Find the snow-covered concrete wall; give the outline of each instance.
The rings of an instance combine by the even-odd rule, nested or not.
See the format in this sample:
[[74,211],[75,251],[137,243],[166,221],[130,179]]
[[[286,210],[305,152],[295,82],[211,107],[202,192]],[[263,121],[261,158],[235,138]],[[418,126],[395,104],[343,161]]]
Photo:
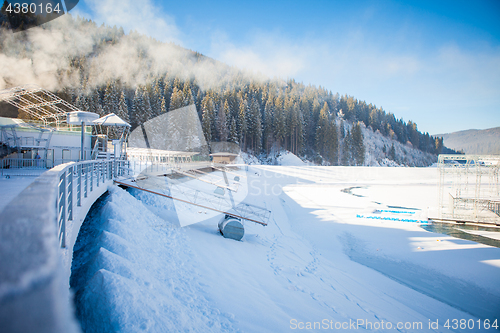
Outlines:
[[8,205],[0,214],[0,326],[3,332],[66,332],[71,333],[80,331],[79,325],[75,319],[66,273],[61,260],[61,251],[57,237],[56,216],[56,209],[55,205],[59,178],[57,170],[49,170],[38,178],[14,199]]

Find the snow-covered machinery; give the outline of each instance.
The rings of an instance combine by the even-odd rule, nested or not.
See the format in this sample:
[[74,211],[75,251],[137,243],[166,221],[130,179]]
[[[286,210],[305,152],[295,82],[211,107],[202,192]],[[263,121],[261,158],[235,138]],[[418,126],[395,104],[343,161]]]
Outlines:
[[244,226],[241,219],[226,214],[220,221],[218,224],[219,230],[223,237],[232,239],[237,240],[241,240],[244,234]]

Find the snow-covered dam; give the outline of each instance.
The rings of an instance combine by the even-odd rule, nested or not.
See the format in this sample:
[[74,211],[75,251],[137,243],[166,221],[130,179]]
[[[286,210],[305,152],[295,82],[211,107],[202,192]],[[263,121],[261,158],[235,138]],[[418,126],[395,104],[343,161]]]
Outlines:
[[79,325],[74,318],[69,286],[69,280],[74,244],[85,217],[93,204],[108,188],[116,177],[121,175],[125,161],[113,160],[94,160],[96,161],[73,162],[57,166],[45,172],[9,203],[0,216],[0,261],[2,269],[0,271],[0,326],[7,332],[80,332]]
[[[96,202],[83,223],[73,253],[71,282],[79,322],[72,319],[69,291],[60,286],[68,283],[61,274],[56,289],[66,308],[54,307],[66,328],[82,329],[86,332],[163,332],[167,331],[182,332],[280,332],[300,329],[333,330],[349,322],[366,331],[410,331],[448,332],[454,318],[476,326],[453,331],[488,331],[485,326],[497,325],[500,306],[500,249],[482,244],[424,230],[418,224],[388,219],[369,219],[356,216],[408,214],[415,220],[425,220],[436,208],[436,168],[392,168],[251,166],[247,172],[248,194],[245,201],[273,211],[267,227],[245,222],[245,233],[241,241],[223,238],[216,228],[221,216],[211,216],[202,209],[174,204],[172,200],[133,189],[125,190],[115,186],[108,187],[108,193]],[[201,221],[182,228],[179,219],[187,218]],[[52,255],[58,255],[57,240],[54,236]],[[357,196],[341,191],[354,186]],[[412,207],[411,211],[389,207]]]

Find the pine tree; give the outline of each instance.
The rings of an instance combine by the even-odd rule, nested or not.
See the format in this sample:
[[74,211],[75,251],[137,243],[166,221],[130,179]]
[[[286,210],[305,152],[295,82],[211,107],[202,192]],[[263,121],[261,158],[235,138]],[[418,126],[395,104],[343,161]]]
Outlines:
[[197,91],[195,105],[196,103],[196,108],[198,112],[199,118],[202,119],[201,103],[202,103],[204,96],[201,89],[198,88]]
[[262,127],[261,114],[257,104],[257,107],[255,108],[256,112],[255,117],[256,121],[255,128],[255,137],[254,152],[259,155],[262,149]]
[[340,139],[344,139],[346,134],[345,131],[344,123],[343,119],[340,120],[339,129],[340,135]]
[[149,94],[146,86],[144,86],[142,90],[143,98],[143,104],[144,102],[143,111],[143,116],[144,122],[153,118],[154,118],[154,116],[150,101]]
[[212,142],[215,138],[214,123],[215,125],[214,112],[214,104],[212,99],[210,95],[206,94],[202,101],[201,107],[202,113],[202,128],[207,142]]
[[352,157],[351,146],[352,137],[348,128],[343,142],[342,152],[341,165],[346,166],[352,165],[351,164]]
[[353,126],[352,133],[352,148],[354,160],[356,165],[363,165],[364,161],[365,147],[364,149],[363,137],[361,127],[359,122],[358,122]]
[[262,136],[262,128],[261,115],[258,103],[254,100],[251,100],[249,108],[247,118],[247,131],[249,139],[250,148],[256,153],[260,153]]
[[170,110],[170,106],[171,96],[173,92],[173,82],[172,82],[167,78],[169,77],[165,77],[164,82],[164,91],[163,96],[165,101],[166,111],[168,111]]
[[240,148],[245,149],[247,132],[247,114],[248,104],[245,98],[240,98],[237,126],[237,130],[239,137]]
[[389,158],[394,161],[396,161],[396,155],[394,143],[393,142],[389,152]]
[[282,148],[282,144],[285,137],[286,131],[286,120],[283,108],[283,98],[280,94],[275,100],[274,111],[274,121],[273,125],[276,142],[277,142],[278,148]]
[[327,116],[322,108],[320,115],[319,120],[317,124],[315,138],[316,143],[315,147],[317,152],[321,155],[323,154],[325,141],[324,143],[324,136],[325,128],[327,120]]
[[227,141],[229,133],[228,132],[227,119],[226,108],[228,109],[229,107],[226,100],[223,105],[219,109],[217,117],[217,130],[219,137],[220,141],[223,142]]
[[84,94],[81,94],[77,96],[77,98],[75,102],[75,106],[80,110],[85,111],[89,111],[89,107],[88,104],[87,99]]
[[238,140],[236,121],[234,117],[231,117],[231,119],[229,131],[229,136],[228,141],[231,142],[238,144],[239,143]]
[[182,90],[177,89],[177,87],[174,87],[171,97],[170,104],[169,112],[180,108],[184,106],[184,96]]
[[103,103],[103,109],[106,115],[112,113],[117,114],[118,112],[118,98],[114,83],[113,81],[110,81],[106,86]]
[[434,148],[435,154],[441,154],[443,146],[443,137],[440,138],[438,137],[435,138]]
[[132,128],[134,128],[138,126],[144,122],[143,112],[144,108],[143,95],[142,90],[140,86],[138,86],[135,91],[135,92],[132,105],[132,115],[131,120],[132,124]]
[[329,144],[329,157],[330,161],[333,165],[337,165],[338,163],[338,134],[337,127],[335,123],[336,122],[329,122],[328,140]]
[[295,128],[295,154],[298,155],[302,154],[304,142],[304,138],[305,122],[301,108],[300,110],[300,106],[297,102],[294,109],[296,110],[298,117],[297,121],[297,125]]
[[183,106],[187,106],[195,103],[194,102],[194,101],[192,93],[190,86],[189,81],[186,81],[184,84],[183,90],[182,95],[183,93],[183,100],[182,104]]
[[329,108],[327,103],[325,102],[323,106],[320,111],[319,118],[317,124],[316,133],[315,138],[316,136],[316,150],[319,154],[323,156],[324,159],[330,159],[329,134],[330,136],[329,115]]
[[163,96],[161,82],[160,80],[156,79],[153,86],[151,93],[150,100],[151,107],[153,116],[157,116],[161,114],[162,112],[161,107],[162,109],[162,104]]
[[127,103],[126,97],[124,91],[122,91],[120,95],[119,103],[118,105],[117,116],[121,118],[123,120],[128,123],[130,123],[129,113]]
[[273,143],[273,103],[272,99],[268,99],[265,105],[264,111],[263,124],[263,145],[265,153],[268,154]]
[[161,99],[160,108],[160,114],[165,114],[167,111],[167,106],[165,98],[162,95]]
[[97,88],[92,90],[91,91],[88,97],[89,108],[89,111],[95,113],[99,114],[99,116],[103,116],[104,115],[104,111],[102,109],[100,102],[99,90]]

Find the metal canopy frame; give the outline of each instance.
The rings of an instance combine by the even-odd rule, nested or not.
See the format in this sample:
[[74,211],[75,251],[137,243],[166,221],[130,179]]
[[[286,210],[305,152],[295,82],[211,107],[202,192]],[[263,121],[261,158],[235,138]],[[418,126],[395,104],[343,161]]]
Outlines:
[[52,123],[55,123],[57,127],[66,120],[66,115],[68,112],[83,111],[63,100],[54,94],[34,84],[30,84],[2,90],[0,92],[0,101],[4,101],[16,107],[21,111],[24,111],[32,117],[42,122],[46,126]]

